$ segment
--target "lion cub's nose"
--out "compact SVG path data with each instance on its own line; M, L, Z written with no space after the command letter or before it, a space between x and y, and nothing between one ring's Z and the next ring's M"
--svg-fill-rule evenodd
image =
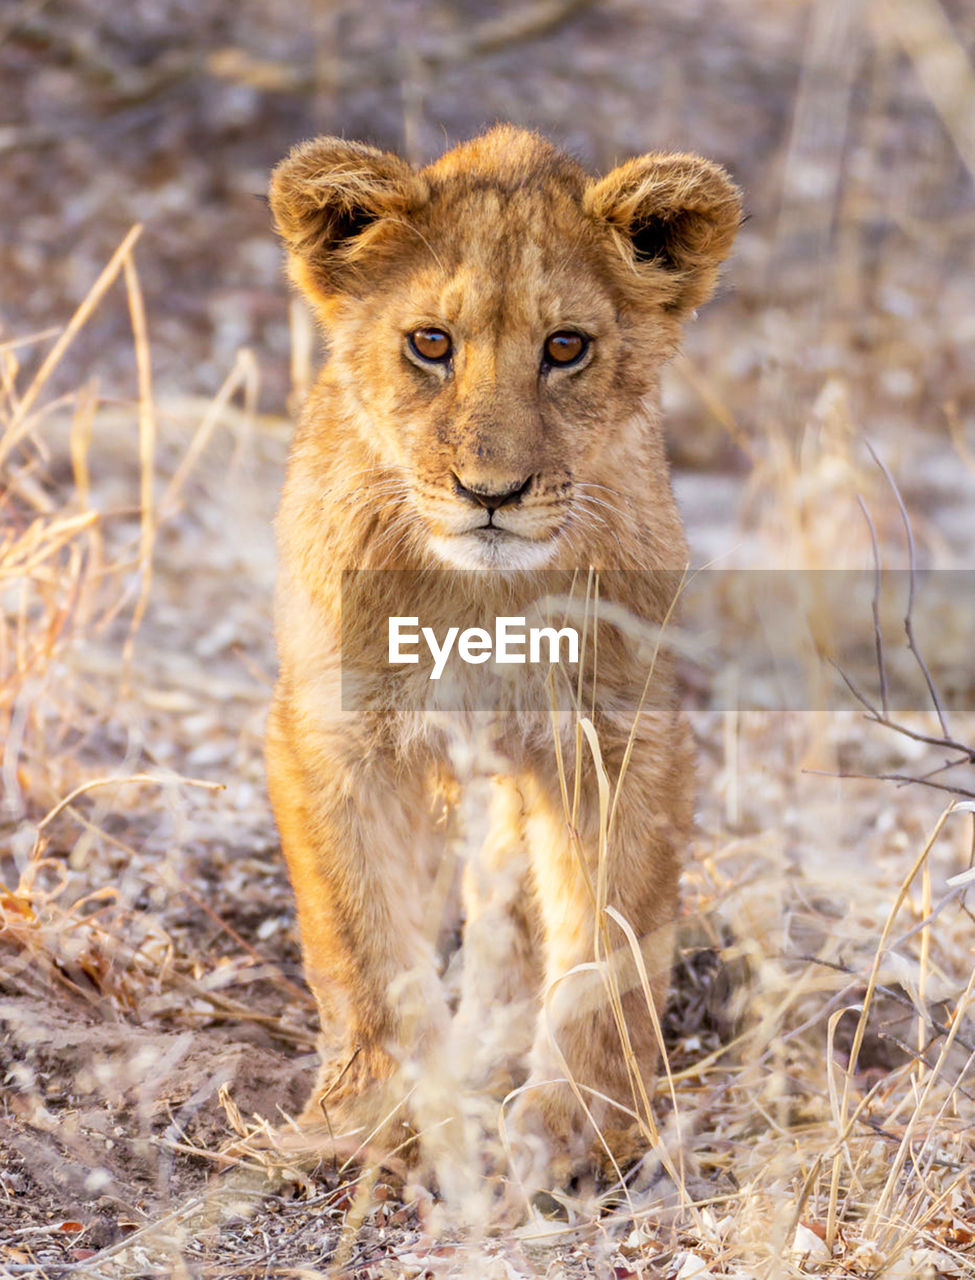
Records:
M525 481L503 491L490 491L482 486L472 487L465 485L455 473L454 477L456 494L474 502L491 512L506 504L515 502L525 494L531 485L533 477L529 476Z

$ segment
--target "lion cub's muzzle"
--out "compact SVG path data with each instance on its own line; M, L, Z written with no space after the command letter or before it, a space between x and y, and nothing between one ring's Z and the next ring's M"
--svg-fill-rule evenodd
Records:
M456 521L445 522L450 532L469 532L481 529L497 529L530 540L551 538L561 524L564 511L564 493L549 484L537 473L522 477L495 476L485 479L454 470L449 474L455 500Z
M435 507L432 544L439 557L455 567L472 568L540 568L554 556L560 531L569 512L569 482L549 483L541 474L476 477L452 469L441 488Z
M503 483L490 485L467 484L453 471L454 488L457 496L474 503L485 509L492 515L501 507L519 502L530 490L536 477L530 475L522 482L508 485Z

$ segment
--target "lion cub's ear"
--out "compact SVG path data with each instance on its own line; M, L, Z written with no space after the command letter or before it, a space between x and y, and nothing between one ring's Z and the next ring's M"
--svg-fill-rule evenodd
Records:
M399 221L426 198L426 185L406 162L393 154L363 144L332 137L323 137L297 145L271 174L270 203L278 231L289 249L291 270L294 282L316 301L355 287L356 261L365 249L382 239L383 224Z
M583 204L590 214L607 222L624 238L621 248L667 310L684 313L704 302L711 294L719 265L728 254L741 219L741 194L722 167L692 154L649 154L630 160L587 188Z

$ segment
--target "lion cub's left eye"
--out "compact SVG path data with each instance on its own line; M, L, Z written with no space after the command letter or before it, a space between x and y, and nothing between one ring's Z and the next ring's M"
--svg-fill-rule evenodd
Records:
M576 364L582 359L589 347L589 340L577 331L562 330L551 334L545 342L543 363L550 367L555 366L564 367Z
M413 352L423 360L440 363L448 360L452 352L452 344L450 336L444 331L433 327L417 329L408 335L408 341Z

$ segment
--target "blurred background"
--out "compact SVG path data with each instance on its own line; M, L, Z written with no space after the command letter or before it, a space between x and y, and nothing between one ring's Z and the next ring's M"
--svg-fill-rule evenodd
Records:
M697 149L727 166L744 189L749 218L702 332L688 335L689 368L669 386L670 431L678 462L721 467L770 426L797 433L825 387L840 388L858 429L885 441L899 425L948 439L948 428L972 413L975 114L971 54L975 40L975 9L964 0L546 0L497 5L477 0L382 0L368 5L312 0L280 5L264 0L8 0L0 17L0 147L4 229L0 243L0 334L9 338L63 323L133 222L146 224L137 259L147 303L155 380L162 391L213 394L243 344L254 351L261 371L261 407L273 412L285 406L293 363L280 254L263 200L269 170L295 141L325 131L368 140L422 162L499 119L537 128L598 172L641 150ZM99 377L125 387L133 359L124 308L101 308L60 368L65 387L98 360Z
M256 1224L174 1237L170 1211L197 1194L243 1112L276 1119L299 1106L314 1067L312 1002L302 983L292 900L266 798L261 736L272 683L273 514L296 410L322 352L304 307L289 294L265 199L269 171L296 141L325 131L368 140L421 163L499 119L539 129L598 173L643 150L692 149L723 163L743 188L747 217L719 288L664 378L665 424L695 562L812 569L871 565L873 535L888 567L908 562L901 511L869 441L903 494L922 564L972 567L975 542L975 5L967 0L375 0L2 0L0 10L0 930L0 1261L78 1262L160 1222L155 1255L176 1258L167 1275L267 1276L266 1257L214 1271L213 1261L293 1231L295 1257L331 1257L344 1208L323 1236L321 1200L281 1203ZM849 713L777 715L697 712L698 827L685 871L678 976L666 1026L695 1204L715 1197L713 1218L692 1214L694 1247L730 1277L781 1276L780 1244L799 1227L851 1276L928 1276L970 1276L975 1237L970 1068L947 1052L971 1052L971 913L937 898L972 859L971 827L956 819L928 838L948 795L975 797L972 716L951 721L955 755L947 765L937 719L919 716L913 738L866 724L851 696ZM654 1208L641 1224L645 1271L605 1233L605 1274L697 1275ZM944 606L920 644L966 681L971 670L971 614ZM726 1059L731 999L743 956L754 977L748 1040ZM839 1016L881 974L860 1056ZM833 1106L837 1070L847 1089L876 1108L854 1135ZM902 906L910 926L881 970L877 939ZM914 787L879 786L876 776L924 778ZM724 1271L736 1250L762 1267ZM567 1244L560 1275L583 1275ZM362 1230L386 1230L382 1203ZM513 1255L505 1276L537 1273ZM942 1252L914 1257L921 1238Z

